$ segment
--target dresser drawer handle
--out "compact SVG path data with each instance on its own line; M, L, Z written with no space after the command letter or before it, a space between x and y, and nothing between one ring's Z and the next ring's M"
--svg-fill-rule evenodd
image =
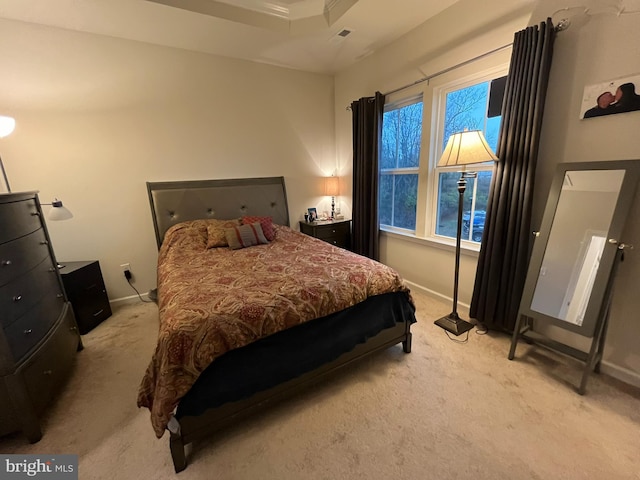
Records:
M96 317L103 313L104 309L102 309L97 312L92 315L95 317Z
M70 331L74 332L78 329L77 328L76 326L72 326L71 328L70 326Z
M17 295L13 297L13 301L16 302L17 302L21 300L22 300L22 295Z
M26 335L28 335L32 333L32 329L27 329L22 332Z
M31 215L34 216L40 216L40 212L32 212Z
M40 242L40 245L48 245L48 241L46 240L44 240Z
M55 296L58 298L62 298L65 296L61 293L59 293Z
M50 272L56 272L56 269L52 267L51 267L47 270Z
M43 375L50 375L54 372L51 370L45 370L44 372L43 370Z
M12 261L10 260L2 260L1 265L4 266L8 266L12 264Z

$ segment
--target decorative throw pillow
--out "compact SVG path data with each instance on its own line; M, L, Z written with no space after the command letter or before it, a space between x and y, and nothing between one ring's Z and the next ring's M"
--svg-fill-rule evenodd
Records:
M241 225L240 219L224 220L212 219L207 222L207 233L208 237L207 244L207 248L222 247L228 246L225 233L225 230L237 226Z
M265 237L268 241L272 241L275 237L275 229L273 225L271 216L243 216L242 219L242 225L249 224L256 222L259 222L262 228Z
M238 249L256 245L269 243L264 234L260 222L255 222L253 223L234 227L225 230L225 234L228 245L232 249Z

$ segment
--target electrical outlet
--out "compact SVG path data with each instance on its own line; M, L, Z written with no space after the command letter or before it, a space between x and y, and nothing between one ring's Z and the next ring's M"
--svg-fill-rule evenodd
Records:
M128 282L132 277L131 268L130 263L124 263L126 264L121 264L121 267L124 275Z

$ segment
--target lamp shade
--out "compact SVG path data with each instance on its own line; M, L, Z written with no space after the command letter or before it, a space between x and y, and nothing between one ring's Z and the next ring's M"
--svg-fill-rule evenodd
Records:
M73 216L72 212L65 207L63 205L62 201L55 199L51 204L52 208L48 215L48 219L52 221L56 221L65 220L72 218Z
M456 133L450 136L444 151L438 163L438 167L448 166L465 165L499 160L498 159L488 144L484 136L480 130L466 131Z
M0 138L6 137L12 133L15 128L16 123L14 118L6 116L0 116Z
M330 177L325 177L325 196L335 196L339 195L339 178L334 176Z

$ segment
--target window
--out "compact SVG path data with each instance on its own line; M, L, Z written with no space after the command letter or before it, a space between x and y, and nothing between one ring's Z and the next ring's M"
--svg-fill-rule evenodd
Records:
M442 135L436 157L443 151L450 135L465 130L482 130L489 145L495 153L497 149L501 117L500 112L506 76L490 81L482 81L442 90L441 95L444 100L444 110L441 119L441 127ZM476 172L477 177L467 179L467 184L463 199L462 240L480 242L482 238L493 164L468 166L466 171ZM458 211L458 198L457 181L461 177L457 168L440 168L436 167L435 171L437 196L434 234L449 237L456 238Z
M456 238L458 199L457 183L460 176L457 168L438 168L436 165L450 135L465 129L481 129L493 151L497 150L502 100L508 67L503 65L470 77L434 87L427 85L422 94L399 100L395 98L384 108L380 154L379 211L381 229L444 241L443 237ZM491 163L468 167L467 171L477 171L477 177L468 179L464 199L462 231L464 241L472 242L481 241L493 167ZM433 95L433 102L422 102L425 94ZM427 112L423 113L426 104Z
M416 211L418 196L418 183L420 159L420 149L422 134L422 119L423 103L420 96L402 104L386 105L383 117L383 122L380 157L379 207L380 223L387 226L415 231L416 223Z
M477 171L477 178L468 178L463 200L462 239L467 241L480 242L482 238L489 190L492 174L491 170ZM457 171L440 171L438 175L438 191L437 218L435 231L437 235L455 238L457 231L458 199L459 194L456 186L461 174ZM467 171L472 170L468 167Z

